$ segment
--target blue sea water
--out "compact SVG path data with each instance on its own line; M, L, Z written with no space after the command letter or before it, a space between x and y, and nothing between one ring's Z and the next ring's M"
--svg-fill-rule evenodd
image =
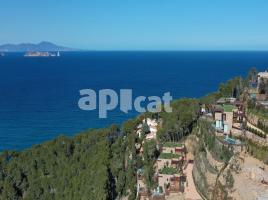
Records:
M90 128L103 127L113 123L120 124L125 120L133 117L138 113L132 112L126 114L117 109L108 113L108 119L99 119L97 111L83 111L78 108L79 90L87 88L96 90L109 88L118 91L122 89L133 89L134 97L141 95L147 96L156 95L162 96L164 92L170 92L174 98L187 97L199 97L216 90L219 84L235 76L245 76L252 66L256 66L260 70L268 69L268 52L75 52L73 53L62 53L61 57L50 58L40 57L25 57L18 53L9 53L4 57L0 57L0 151L5 149L18 150L24 149L38 143L52 139L61 134L71 136L80 131Z

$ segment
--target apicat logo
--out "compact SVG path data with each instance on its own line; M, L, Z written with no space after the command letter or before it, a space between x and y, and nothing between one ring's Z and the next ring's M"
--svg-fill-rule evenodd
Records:
M173 112L170 104L172 100L172 97L169 92L164 93L162 97L156 96L138 96L134 99L132 93L133 95L132 89L120 89L119 96L117 92L111 89L102 89L97 92L91 89L83 89L79 91L81 97L78 102L78 105L81 110L88 111L96 110L98 105L99 114L99 118L107 118L107 112L115 109L119 106L120 110L125 113L127 113L133 109L140 113L149 112L156 113L161 112L163 108L166 112ZM141 105L148 101L148 105L144 106Z

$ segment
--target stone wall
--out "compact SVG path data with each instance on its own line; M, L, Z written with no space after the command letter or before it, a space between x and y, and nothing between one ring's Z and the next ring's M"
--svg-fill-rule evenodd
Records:
M248 131L245 132L245 137L253 142L258 144L262 146L268 146L268 136L266 139L258 136L258 135L255 134ZM243 132L241 130L233 129L232 130L232 135L236 136L237 137L244 136Z
M256 125L257 125L258 121L259 118L255 115L251 113L247 112L247 116L246 114L247 118L247 119L251 124Z
M258 123L259 118L263 123L264 124L268 127L268 119L265 119L253 114L249 112L247 112L247 120L252 124L256 126Z

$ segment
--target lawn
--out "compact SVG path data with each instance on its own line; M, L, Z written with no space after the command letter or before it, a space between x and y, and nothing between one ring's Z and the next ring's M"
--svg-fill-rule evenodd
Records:
M159 157L161 159L174 159L172 158L178 159L182 156L181 155L170 153L161 153Z
M163 144L163 147L182 147L183 145L183 144L175 142L167 142Z
M232 105L223 105L224 112L232 112L234 108L234 106Z
M169 175L178 174L179 173L178 170L172 167L168 167L166 166L160 170L160 174L165 174Z

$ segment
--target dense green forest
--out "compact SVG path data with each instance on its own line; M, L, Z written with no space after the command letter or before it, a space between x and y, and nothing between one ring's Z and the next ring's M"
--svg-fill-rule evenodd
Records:
M149 188L154 188L155 184L153 180L154 169L153 164L159 153L157 149L157 141L151 141L143 143L144 148L143 159L139 153L139 145L144 141L136 135L136 128L142 121L145 116L161 119L162 123L160 130L158 132L158 142L174 141L178 141L191 132L197 121L199 114L200 104L212 102L221 96L231 96L240 94L243 83L242 78L236 78L221 85L219 91L200 99L187 99L185 98L172 102L173 113L168 113L152 114L146 113L134 119L127 121L119 127L115 125L105 129L89 130L81 133L71 138L61 136L51 141L41 144L20 152L6 151L1 153L0 158L0 200L17 200L21 199L32 200L42 199L73 200L114 199L125 196L131 200L136 199L136 175L137 169L143 167L145 171L146 183ZM142 130L146 135L146 126Z
M72 138L61 136L52 141L41 144L20 152L2 152L0 158L0 195L1 199L9 200L24 199L78 199L116 199L117 197L126 196L130 199L136 199L136 175L137 169L143 167L145 171L146 182L149 187L153 188L155 185L152 179L154 173L153 168L153 164L159 153L156 147L157 145L155 141L149 141L144 143L144 159L141 158L137 144L141 144L142 141L135 132L137 126L141 122L145 115L152 115L147 113L134 119L127 121L120 128L114 125L105 129L89 130L79 134ZM173 113L160 113L159 117L163 119L163 124L159 136L164 141L169 140L173 141L178 140L185 135L191 133L191 128L198 115L199 110L198 101L193 99L183 99L172 102Z
M106 199L111 196L108 192L112 186L111 172L110 168L112 156L110 151L113 145L106 137L113 134L113 129L109 129L94 130L78 135L72 139L64 137L60 137L52 141L31 148L20 153L12 152L4 152L1 156L1 168L0 183L1 199L44 199Z

